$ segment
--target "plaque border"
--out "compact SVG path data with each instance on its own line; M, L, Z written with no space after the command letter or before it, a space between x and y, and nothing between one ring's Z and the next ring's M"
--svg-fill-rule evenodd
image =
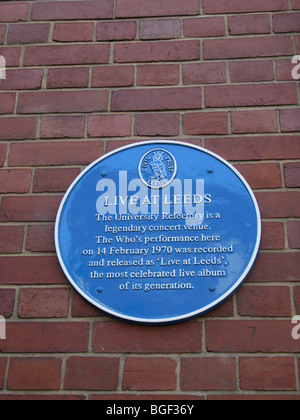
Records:
M128 322L146 325L168 325L190 320L197 317L201 316L217 307L235 293L245 280L250 273L258 256L260 248L262 233L262 223L260 211L256 198L251 188L246 180L235 167L223 158L216 154L202 147L179 141L169 140L154 140L150 141L135 142L129 145L121 147L106 154L96 160L86 167L76 178L70 186L64 196L58 210L55 223L55 231L54 235L56 252L61 267L68 280L78 293L94 306L113 317ZM235 173L245 186L253 202L255 208L257 220L257 237L256 242L252 256L246 268L240 277L227 292L210 304L198 310L182 315L169 318L141 318L131 316L114 311L95 301L84 292L80 288L73 280L64 263L60 250L58 237L59 233L59 228L62 211L66 201L75 186L86 173L92 168L106 158L127 149L145 145L149 146L161 144L179 145L192 148L210 155L224 164Z

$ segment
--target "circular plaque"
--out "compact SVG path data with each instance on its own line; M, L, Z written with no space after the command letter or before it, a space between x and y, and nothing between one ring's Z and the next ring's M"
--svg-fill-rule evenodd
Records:
M230 297L244 281L254 265L259 249L261 237L261 221L259 209L251 188L237 170L222 158L205 149L183 143L170 141L152 141L124 147L108 154L88 166L71 185L60 206L56 220L55 239L58 258L66 276L77 291L87 300L109 315L128 321L147 324L168 324L193 318L211 310Z

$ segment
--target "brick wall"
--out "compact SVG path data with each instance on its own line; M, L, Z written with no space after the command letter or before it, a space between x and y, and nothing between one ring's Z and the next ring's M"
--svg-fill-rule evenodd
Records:
M13 1L0 3L0 54L5 57L8 68L0 89L0 313L7 321L7 339L0 341L0 398L60 398L91 399L114 398L194 398L198 399L231 398L284 398L299 399L300 341L292 338L292 317L300 313L300 136L299 83L291 78L293 56L300 53L300 1L296 0L119 0L70 1ZM81 170L104 153L135 141L166 138L189 142L206 148L233 162L254 189L260 206L263 220L263 235L261 251L253 272L238 293L216 310L191 322L165 327L135 326L113 320L87 304L69 285L59 266L54 248L53 233L55 216L64 192Z

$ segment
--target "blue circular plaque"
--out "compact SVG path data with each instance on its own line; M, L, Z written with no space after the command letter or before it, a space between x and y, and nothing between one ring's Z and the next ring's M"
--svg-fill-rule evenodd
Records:
M87 300L106 313L123 320L147 324L167 324L190 319L212 310L231 296L243 282L253 267L259 250L261 235L261 221L259 209L252 190L237 170L222 158L202 148L178 142L168 141L152 141L124 147L108 154L94 162L82 172L69 188L59 208L55 230L55 239L58 258L66 276L77 291Z

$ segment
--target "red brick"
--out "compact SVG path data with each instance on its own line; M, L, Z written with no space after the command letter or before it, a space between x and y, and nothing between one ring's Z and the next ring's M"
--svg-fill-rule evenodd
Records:
M7 2L0 4L0 21L3 22L10 22L27 21L29 16L29 10L30 6L29 3L22 2L14 3L5 3Z
M226 83L226 67L225 63L202 63L198 64L183 64L183 80L185 85L194 84Z
M236 83L250 82L254 82L273 81L274 79L274 71L273 62L268 60L269 61L252 61L234 62L230 63L230 74L231 82Z
M109 19L113 17L113 0L103 0L98 2L92 1L79 1L71 3L67 1L51 2L37 2L32 5L32 10L31 19L34 20L88 20Z
M209 18L205 17L200 17L202 18L197 18L185 19L183 29L185 37L189 38L210 37L214 37L225 36L225 22L223 17L213 17Z
M38 24L31 24L27 23L25 24L13 24L9 26L7 38L7 44L21 44L40 43L44 43L48 42L49 33L50 29L50 24L46 23Z
M269 163L267 164L243 164L235 165L238 170L244 177L249 184L253 189L278 188L282 188L281 172L280 165L276 163Z
M88 120L88 137L125 137L131 135L131 123L132 117L129 115L123 114L125 115L108 115L90 116Z
M0 299L1 315L5 317L5 318L9 318L13 315L14 311L14 305L15 301L16 291L15 289L1 289L0 292ZM1 358L0 360L0 364L1 366ZM1 367L0 366L0 371L1 371ZM0 376L1 378L1 373Z
M295 36L296 46L296 51L299 56L300 53L300 36ZM298 73L299 75L299 70Z
M266 250L281 250L283 249L285 245L284 232L284 227L283 223L279 222L263 222L262 227L262 232L261 249Z
M73 295L72 306L72 311L71 315L74 317L99 317L99 309L94 306L93 306L87 301L78 293L74 293Z
M293 188L299 188L300 186L300 165L299 161L294 163L288 163L284 165L285 183L286 187Z
M73 68L60 68L58 69L54 68L48 69L47 87L48 89L67 88L87 88L89 83L89 70L87 67L81 68L77 68L71 67Z
M6 340L0 340L0 349L4 352L27 353L55 353L78 352L88 352L89 330L90 326L89 323L77 322L51 322L46 321L40 322L33 322L27 321L25 322L10 322L7 328Z
M231 121L232 133L236 134L261 133L274 133L278 132L277 114L275 110L274 111L270 110L262 111L247 111L243 112L233 111L231 114Z
M94 24L89 22L86 23L82 22L78 22L76 23L56 23L54 29L53 37L53 41L62 42L84 42L93 41L94 29Z
M137 81L137 85L144 86L151 86L178 85L179 81L179 66L171 64L169 65L151 65L139 66L138 68Z
M93 70L92 87L113 87L132 86L134 82L134 66L102 66L100 67L95 67Z
M108 63L109 57L109 44L79 45L73 45L58 45L36 46L29 46L26 48L24 60L24 66L42 66L65 65L97 64L103 64Z
M83 138L85 130L85 116L47 116L42 118L40 137L43 138Z
M286 253L280 252L282 253L263 253L259 255L256 263L249 277L249 281L254 282L296 282L300 280L300 272L299 274L300 267L299 254L292 252Z
M36 139L37 124L38 122L37 118L27 117L21 118L23 117L2 117L0 120L0 138L3 140L15 140Z
M292 109L280 110L280 123L282 132L299 132L300 130L300 109L298 108L294 108L296 109Z
M277 84L242 85L220 86L211 86L205 87L205 101L206 107L233 107L256 106L287 105L292 105L297 104L297 93L295 84L279 83Z
M268 391L285 391L289 390L293 391L296 390L296 382L294 360L292 357L240 357L240 383L241 389L245 390Z
M238 137L217 138L205 139L205 147L229 160L257 160L290 159L295 159L300 158L300 136L271 136L265 137L259 136L261 137L244 137L246 138Z
M35 284L33 285L42 284L65 284L67 281L61 269L56 256L21 256L17 257L1 257L1 284L20 284L24 285Z
M54 91L32 92L20 93L18 104L18 112L21 114L34 113L62 113L106 111L108 107L108 91L91 91Z
M184 115L183 124L183 130L184 134L190 135L203 134L228 134L228 117L226 112L205 112L203 113L188 113Z
M300 0L292 0L292 8L295 10L300 10Z
M9 166L35 166L80 165L84 165L89 164L98 158L102 156L103 148L103 144L100 142L90 142L85 141L81 142L46 142L48 143L40 142L13 144L11 146L9 158Z
M181 359L181 389L184 391L199 391L236 390L236 367L234 358L208 357L204 357L188 358L186 357Z
M266 37L259 37L259 43L257 38L237 38L217 40L205 40L203 44L204 46L204 57L206 60L215 59L233 58L264 57L291 55L293 55L294 48L291 36L270 36Z
M289 222L288 223L288 233L289 247L293 249L299 249L300 247L300 222L298 221L291 221Z
M142 358L128 357L125 362L123 380L123 390L137 391L141 390L150 391L158 390L162 391L175 390L177 381L176 374L176 368L177 364L174 360L165 357L149 358Z
M287 13L277 14L273 16L273 29L275 33L287 33L300 32L300 13L294 13Z
M279 11L288 9L288 0L253 0L250 2L246 0L203 0L203 10L205 14L236 13L260 12L265 11L271 12L272 11Z
M5 57L6 62L6 66L7 68L12 67L18 67L20 63L21 51L21 47L1 47L0 45L0 54Z
M102 22L98 23L97 27L97 31L96 35L97 41L101 41L132 40L136 38L137 26L136 22L130 21L114 21L112 22Z
M15 70L6 70L6 79L1 82L1 90L36 90L41 88L44 71L43 69L19 69Z
M256 195L262 216L264 218L279 218L300 217L300 192L257 192Z
M119 323L109 322L98 322L94 324L93 339L93 351L101 353L170 353L201 353L202 349L202 324L198 322L191 322L183 324L168 326L163 328L159 327L148 327L146 330L143 326L127 325ZM128 339L124 341L124 333Z
M242 15L228 17L228 27L230 35L257 34L266 34L270 33L270 20L269 15L265 14L261 15L256 14L254 15L250 15L240 16Z
M276 317L274 316L283 317L291 317L290 291L289 287L263 286L243 286L238 293L238 313L242 316L249 316Z
M165 39L171 39L180 38L181 32L181 23L179 19L165 19L163 20L142 20L140 23L140 39L146 40Z
M24 235L24 226L0 226L0 253L4 254L17 253L23 252L22 251ZM2 312L1 313L3 316Z
M292 81L292 71L295 65L295 64L292 63L291 59L279 59L277 60L276 61L276 72L277 80L280 81Z
M167 89L146 89L122 90L113 92L112 101L112 111L136 111L159 110L195 109L202 108L202 88L169 88Z
M0 360L0 389L3 389L5 380L6 372L7 363L7 359L3 357L1 357Z
M6 156L7 147L6 144L0 144L0 166L3 166Z
M179 135L179 130L180 118L179 114L160 113L156 114L146 113L148 114L137 114L135 117L135 136L175 136Z
M54 235L54 225L50 224L41 225L32 225L28 227L26 245L26 250L33 252L55 252Z
M6 196L2 198L0 216L0 220L3 221L54 221L56 216L57 211L62 198L61 196Z
M294 298L296 313L299 314L300 312L300 286L294 288Z
M19 300L18 315L21 318L65 318L68 316L69 302L70 289L63 288L39 289L37 288L21 289Z
M115 62L119 63L142 62L180 61L200 60L200 42L196 40L191 41L171 41L151 42L121 43L115 45L115 54L114 58Z
M119 358L107 357L76 357L72 356L67 360L65 381L64 388L68 390L86 390L109 391L113 391L117 389L119 372Z
M211 352L238 353L242 352L249 353L255 353L259 352L268 353L290 353L299 352L300 347L300 343L293 339L291 333L291 322L289 318L288 320L251 320L247 321L239 320L224 320L206 321L206 341L207 351Z
M14 112L15 103L16 95L15 93L0 93L0 115L3 114L10 114ZM2 135L0 135L0 139L2 139Z
M7 388L10 390L35 390L39 391L44 390L56 390L60 389L61 377L62 360L54 357L46 358L36 357L38 358L12 358L10 363Z
M80 168L62 168L50 169L46 169L36 169L35 174L33 188L33 192L39 193L48 192L65 192L80 173Z
M171 16L194 15L198 14L200 7L198 0L186 0L183 2L180 0L153 0L150 2L146 0L117 0L116 11L116 17L136 17L159 16Z
M0 169L0 192L5 194L10 193L27 193L30 191L31 179L31 170L23 169L18 170L10 169Z
M6 26L4 25L0 25L0 44L3 44L5 39L6 30Z

